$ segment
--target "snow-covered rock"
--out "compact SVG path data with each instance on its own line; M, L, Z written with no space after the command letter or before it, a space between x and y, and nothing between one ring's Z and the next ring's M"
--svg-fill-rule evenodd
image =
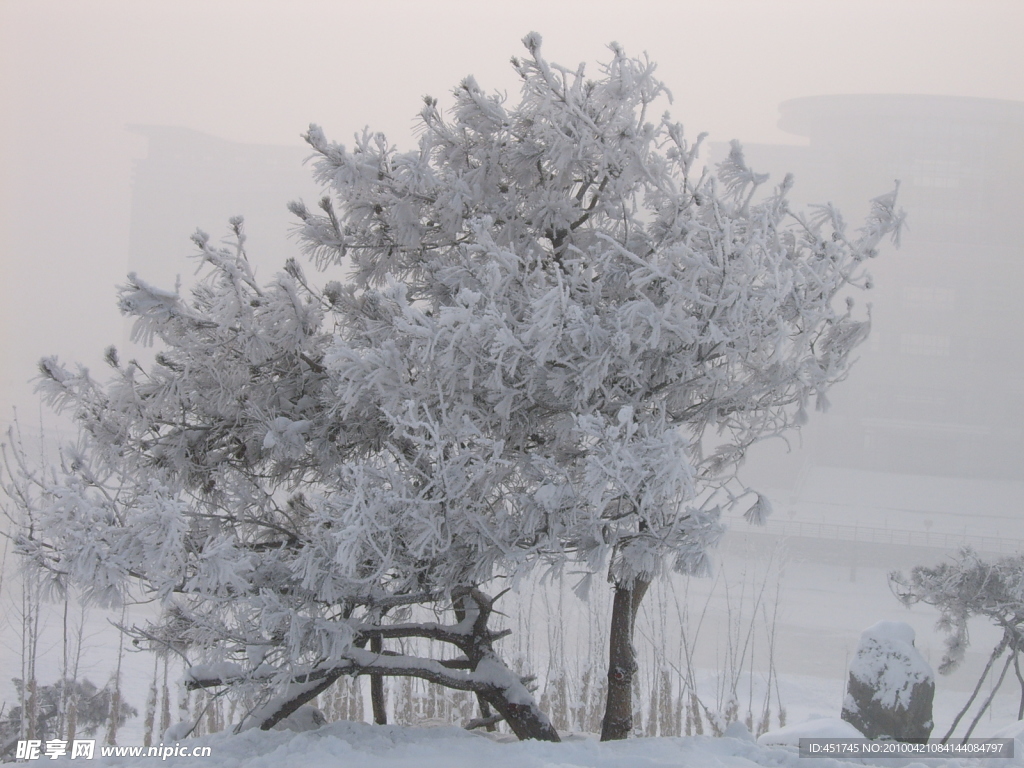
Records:
M856 727L869 739L892 738L903 741L922 741L928 738L933 727L932 708L935 688L933 670L914 646L914 629L904 622L880 621L862 633L860 643L850 666L847 692L841 718Z
M274 730L285 730L296 732L314 731L326 724L326 718L319 709L311 705L303 705L290 715L273 726Z
M163 734L162 741L168 743L176 742L187 737L194 727L193 723L189 721L180 721L170 725Z
M743 741L754 742L754 737L744 723L740 721L734 721L727 726L723 732L723 736L729 738L735 738Z

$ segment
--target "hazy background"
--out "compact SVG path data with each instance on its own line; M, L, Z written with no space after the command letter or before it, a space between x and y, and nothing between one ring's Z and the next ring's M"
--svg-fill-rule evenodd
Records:
M342 142L367 124L407 147L422 95L445 97L464 75L472 73L485 88L515 91L517 84L507 58L522 53L520 38L531 29L542 33L548 58L569 65L606 59L605 44L616 40L632 53L648 52L675 96L672 112L692 134L708 130L712 141L800 142L776 127L779 102L796 97L836 93L920 93L1024 100L1024 6L1018 0L748 1L604 2L566 0L499 4L468 2L272 2L268 1L66 2L0 0L0 373L0 409L33 407L26 382L43 353L91 362L124 332L113 302L114 288L140 253L129 253L133 161L146 155L146 140L128 129L130 125L183 126L235 142L301 146L300 135L311 121ZM221 220L179 222L181 262L166 270L190 273L188 234L198 225L217 235L227 228ZM280 209L307 189L276 189ZM279 264L287 253L267 260Z
M861 202L890 188L891 175L863 189L795 149L809 140L778 127L780 103L793 99L834 94L921 94L1024 102L1024 2L984 0L718 0L618 3L566 0L488 5L477 2L140 2L0 2L0 423L18 406L25 430L31 432L40 412L29 383L40 355L84 362L102 376L101 352L109 343L124 345L127 329L115 306L115 287L132 268L161 285L192 274L190 233L198 226L220 237L230 215L246 215L252 256L266 278L297 250L287 239L289 199L314 197L300 135L312 121L341 143L367 125L408 148L423 94L442 99L466 74L516 100L518 83L507 59L522 53L521 36L540 31L548 60L595 71L611 40L653 59L675 98L670 110L691 135L707 130L711 142L744 141L752 161L779 178L790 155L812 185L811 199ZM940 647L928 608L907 615L887 591L886 571L944 555L968 535L1012 550L1024 535L1024 467L1002 466L995 474L952 461L940 445L906 466L853 466L835 446L864 437L864 413L886 428L926 436L937 427L953 442L986 438L971 432L969 402L982 405L987 430L1001 412L991 385L1013 400L1000 438L1019 448L1024 372L1019 342L990 344L992 328L1014 328L999 339L1022 339L1021 247L1003 242L993 270L962 268L976 253L946 249L938 279L929 250L925 187L904 179L910 227L903 251L885 250L877 268L876 330L850 380L835 389L833 414L812 416L812 429L787 457L755 451L746 477L770 491L776 510L774 535L739 532L724 550L745 580L749 552L773 553L787 535L786 580L780 578L782 669L842 679L860 629L880 618L906 618L918 629L920 646L936 662ZM941 381L972 368L985 370L954 391L956 414L945 418L919 382L931 376ZM955 344L937 357L928 328L901 329L893 319L930 314L958 327ZM8 641L0 651L0 691L13 674L16 650ZM1024 143L997 148L1024 171ZM920 392L900 401L900 376L907 374ZM94 678L101 683L110 663L96 656ZM1001 200L1007 228L1019 200ZM977 633L977 653L987 654L984 631ZM848 154L859 149L855 133Z

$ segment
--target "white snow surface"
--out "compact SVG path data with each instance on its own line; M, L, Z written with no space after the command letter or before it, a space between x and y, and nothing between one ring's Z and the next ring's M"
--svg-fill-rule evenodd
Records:
M509 742L505 736L497 739L455 727L433 727L377 726L363 723L342 721L304 732L251 730L238 735L221 734L185 741L181 745L210 745L211 757L94 758L90 766L125 766L152 765L212 768L336 768L343 765L364 768L576 768L744 768L773 765L777 768L834 768L869 765L909 768L1010 768L1024 765L1020 755L1011 759L901 759L844 761L827 758L800 758L796 747L757 745L748 739L701 736L680 738L639 738L601 744L592 734L567 734L563 743ZM64 757L46 763L56 766L77 764Z
M1015 738L1020 742L1024 742L1024 720L1020 720L1004 727L992 734L992 738Z
M887 644L900 643L906 646L914 646L916 637L914 629L908 624L904 622L883 620L878 622L867 629L862 634L862 641L873 640L881 644Z
M840 718L829 717L812 719L806 722L789 725L763 734L757 739L757 743L763 746L787 746L798 747L800 738L838 738L845 739L864 738L864 736L856 727Z
M933 670L914 646L915 631L908 623L895 621L880 621L862 632L860 644L849 668L850 674L875 689L874 698L886 707L893 707L899 702L906 708L910 699L911 690L915 684L935 679ZM848 696L846 706L851 710L856 707L852 699Z
M1024 757L1024 720L1020 720L995 731L992 735L992 738L1013 738L1015 741L1014 747L1015 755Z
M194 664L189 667L185 674L186 680L196 680L213 679L228 680L245 676L245 671L240 665L230 662L218 662L207 664Z

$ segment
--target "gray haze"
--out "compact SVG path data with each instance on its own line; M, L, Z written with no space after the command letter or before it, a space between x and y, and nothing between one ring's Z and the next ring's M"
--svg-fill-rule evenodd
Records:
M17 406L33 425L38 408L28 383L42 354L81 361L101 374L103 348L126 341L127 330L114 305L115 287L131 269L158 285L192 277L190 233L198 226L219 238L231 215L245 215L253 258L267 277L298 249L287 239L289 199L316 197L299 136L312 121L342 143L366 125L409 147L423 94L445 98L462 77L472 73L484 88L517 94L509 57L522 53L521 36L540 31L549 60L594 68L614 39L630 53L648 52L675 98L670 110L691 135L709 131L709 155L721 157L733 137L745 142L751 164L778 179L789 169L797 173L796 200L837 202L857 221L870 197L887 192L898 174L910 226L902 251L886 248L873 270L875 331L849 381L835 387L831 413L817 414L790 454L769 445L753 452L743 478L769 492L776 506L773 534L853 540L853 548L809 546L789 575L799 583L793 605L808 606L842 593L844 613L832 632L791 651L791 667L839 677L858 631L884 614L902 617L885 584L885 573L969 540L988 552L1013 551L1024 538L1019 499L1024 487L1024 301L1019 296L1024 258L1014 231L1024 193L1024 5L1018 0L677 0L670 2L527 1L490 6L476 2L219 1L215 2L0 2L0 422ZM922 646L937 645L927 610L915 619ZM794 637L814 623L797 608L787 618ZM758 534L743 532L729 546L766 548Z
M172 242L129 244L133 163L147 154L147 139L130 126L172 126L193 129L231 142L297 146L308 122L321 123L329 136L344 141L366 124L408 146L421 95L441 96L470 72L487 88L514 90L516 85L507 57L521 53L520 37L534 28L543 34L548 58L568 64L600 61L612 39L636 54L647 50L676 97L671 109L692 134L708 130L713 141L800 143L800 138L777 128L779 104L789 98L835 93L927 93L1024 101L1020 47L1024 10L1019 2L909 0L664 2L598 2L524 2L487 6L466 2L70 2L0 0L0 381L0 406L32 407L27 384L39 355L54 354L95 364L103 347L124 335L113 302L113 287L147 251L180 254L176 263L160 264L160 276L190 271L188 234L198 225L215 234L225 229L219 211L196 211L192 220L165 222L178 238ZM308 187L267 190L264 209L310 193ZM165 196L201 196L204 180L198 178ZM159 218L162 210L135 214Z

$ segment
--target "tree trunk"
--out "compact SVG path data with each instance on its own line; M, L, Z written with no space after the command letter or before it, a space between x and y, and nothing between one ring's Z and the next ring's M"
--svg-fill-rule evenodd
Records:
M344 670L329 670L319 679L312 679L312 675L296 685L296 691L290 695L279 697L274 703L263 708L263 712L255 718L260 730L269 730L330 687L342 674Z
M501 715L517 737L521 740L535 739L544 741L559 742L560 738L550 721L533 700L521 703L509 701L507 690L493 688L483 691L479 695Z
M491 686L477 692L481 704L485 703L498 712L520 740L530 739L559 742L560 738L556 730L523 683L500 659L494 651L492 643L495 636L486 628L496 598L490 598L475 588L452 596L456 617L460 623L466 619L469 611L476 611L472 635L461 647L469 662L471 669L476 670L483 661L492 669L497 668L503 671L510 684L505 686Z
M375 724L383 725L387 724L386 700L386 695L383 675L375 674L370 676L370 682L371 700L374 722ZM379 637L374 637L370 639L370 650L376 653L381 653L383 650L383 640Z
M423 659L424 666L418 668L408 663L410 657L384 655L363 665L346 666L337 670L325 669L312 673L295 687L297 691L280 696L253 718L261 729L269 729L334 683L341 674L379 674L385 676L406 676L415 677L458 690L472 690L492 708L497 711L520 740L532 739L558 742L560 737L529 691L512 671L489 649L483 649L473 667L484 661L491 674L491 682L476 685L463 676L449 677L442 672L443 667L432 660ZM191 684L199 687L209 686L210 681L195 681ZM388 665L393 661L395 666Z
M947 743L960 721L967 712L980 691L984 681L994 663L998 658L1006 649L1009 642L1009 636L1005 632L1004 635L993 651L972 693L967 702L954 719L952 724L946 734L941 740L942 745Z
M490 721L493 715L487 700L479 694L475 694L480 708L482 721ZM494 732L497 730L495 722L486 722L488 723L484 726L488 732Z
M361 638L354 644L345 660L336 667L327 666L298 675L288 689L248 716L249 726L268 730L328 688L342 675L355 675L415 677L450 688L475 692L483 706L491 707L506 721L519 739L559 741L559 735L538 705L524 680L505 665L493 650L493 642L509 634L512 630L490 631L487 626L495 598L491 598L476 589L465 588L452 595L458 623L452 626L416 623L366 627ZM463 652L465 658L444 660L411 657L383 649L381 641L387 638L420 637L453 644ZM235 680L218 677L190 677L186 684L190 690L228 685ZM472 610L473 620L470 627L464 626ZM371 642L371 650L360 647Z
M627 584L616 584L612 609L609 648L608 687L605 714L602 723L601 741L626 739L633 728L633 706L632 697L634 676L638 668L633 640L635 622L640 604L650 584L650 580L638 578Z

